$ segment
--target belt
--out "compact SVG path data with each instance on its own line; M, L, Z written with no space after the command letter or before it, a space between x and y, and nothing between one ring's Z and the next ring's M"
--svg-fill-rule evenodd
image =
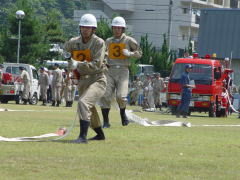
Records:
M103 74L103 72L101 72L101 73L89 75L80 75L79 81L80 80L86 79L99 76Z

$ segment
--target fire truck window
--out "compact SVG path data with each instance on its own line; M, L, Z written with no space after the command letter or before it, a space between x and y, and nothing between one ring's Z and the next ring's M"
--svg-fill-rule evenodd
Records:
M214 79L218 80L221 76L221 69L219 68L214 68Z
M11 68L12 67L7 67L6 69L6 73L12 73Z
M19 67L13 67L9 66L6 68L6 72L9 73L16 75L20 75Z

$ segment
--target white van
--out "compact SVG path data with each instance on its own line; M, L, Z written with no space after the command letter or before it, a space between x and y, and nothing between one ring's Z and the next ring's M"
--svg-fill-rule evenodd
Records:
M1 84L0 87L0 101L3 103L8 103L8 101L16 101L16 105L17 104L21 103L21 97L23 89L23 84L19 81L20 79L20 73L19 68L20 66L24 67L29 74L30 76L30 83L31 81L30 90L30 104L37 104L39 97L40 90L38 84L39 77L37 71L37 69L33 66L28 64L14 63L3 63L3 73L8 73L12 74L13 80L14 81L10 84Z

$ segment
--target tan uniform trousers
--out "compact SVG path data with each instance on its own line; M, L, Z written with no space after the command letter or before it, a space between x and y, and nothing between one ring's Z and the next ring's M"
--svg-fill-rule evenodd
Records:
M71 92L72 86L71 85L69 86L65 86L64 89L64 97L66 102L69 101L71 101L72 97L71 98L72 94Z
M96 128L101 127L101 124L99 116L95 106L104 94L106 90L106 76L103 74L99 75L84 79L80 79L78 85L79 94L78 107L77 111L78 111L79 120L91 121L90 122L90 124L91 128L95 129Z
M162 105L161 99L160 96L160 91L158 90L153 90L153 96L155 105Z
M75 97L76 89L76 85L72 85L71 90L71 97L70 101L74 101Z
M47 100L47 93L48 85L40 85L40 92L42 99L43 100Z
M30 89L30 83L24 83L24 86L22 94L22 98L28 100L29 99Z
M131 93L131 102L135 102L134 103L138 102L138 98L140 93L140 90L136 89L132 91L134 92Z
M60 101L61 99L61 91L62 87L60 86L52 86L52 100L55 101Z
M108 72L107 75L107 89L104 95L101 100L101 107L102 109L109 108L111 107L111 103L113 95L115 95L114 93L116 92L116 100L119 106L119 108L126 108L127 102L128 86L129 76L129 72L128 67L119 67L121 68L110 67Z

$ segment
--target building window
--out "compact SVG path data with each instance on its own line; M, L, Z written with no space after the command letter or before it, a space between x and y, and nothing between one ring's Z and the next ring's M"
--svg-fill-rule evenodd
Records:
M182 8L183 14L188 14L189 12L188 8Z
M182 34L182 40L186 40L186 38L185 34Z

